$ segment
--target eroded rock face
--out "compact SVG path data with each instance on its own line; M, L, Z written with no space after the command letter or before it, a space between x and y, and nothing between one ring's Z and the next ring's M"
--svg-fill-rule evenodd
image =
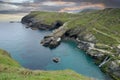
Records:
M42 45L48 47L52 49L52 48L56 48L60 43L62 39L63 36L67 30L64 26L67 25L67 22L63 24L64 25L55 30L50 34L49 35L44 37L44 38L41 42Z
M84 43L80 42L79 43L77 47L85 51L87 51L89 49L90 45L88 43Z
M112 60L114 61L110 61L107 65L107 71L106 69L107 73L108 73L116 80L120 80L120 60Z
M52 49L57 47L60 43L61 42L61 38L59 38L51 36L45 36L43 40L41 42L42 45L46 47L48 47Z
M82 33L80 32L82 32L86 29L84 28L76 27L76 28L68 30L67 32L66 30L65 36L67 37L74 38L78 38L80 36L78 35Z
M92 34L88 32L89 33L85 33L86 27L76 27L76 28L68 30L65 34L65 36L72 38L76 38L74 39L78 38L80 40L94 43L96 42L96 37Z
M78 37L80 39L84 41L93 42L91 43L96 43L96 39L94 35L90 33L85 33L83 32L79 34Z
M63 22L59 20L55 21L52 25L51 31L52 30L56 29L63 25Z
M105 55L105 54L99 51L91 49L92 50L88 50L86 53L95 59L102 60L103 60L103 59Z
M26 16L22 18L21 23L26 25L28 29L28 27L29 27L33 29L36 28L36 29L45 30L53 30L58 28L63 25L63 22L58 20L53 23L50 24L52 25L45 24L44 21L35 19L34 16L28 15L26 15Z

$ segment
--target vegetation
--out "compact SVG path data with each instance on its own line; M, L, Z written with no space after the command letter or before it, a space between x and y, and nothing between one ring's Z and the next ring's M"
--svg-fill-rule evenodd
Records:
M108 8L108 9L96 11L91 12L79 13L75 14L65 13L49 12L34 11L29 14L29 16L35 17L33 18L35 19L46 24L51 24L58 20L64 22L68 22L69 20L69 23L65 26L69 29L72 29L77 27L82 28L87 28L84 31L84 33L92 33L97 39L97 43L101 44L105 44L109 46L114 46L115 44L115 46L120 44L120 17L119 13L120 15L120 9L114 9Z
M56 12L45 12L37 11L33 11L28 15L34 17L34 19L35 19L41 22L42 23L50 25L51 24L58 20L64 22L66 22L70 20L76 18L74 17L78 17L78 15L76 14L60 13Z
M35 71L22 68L16 61L11 58L9 54L5 51L0 49L0 80L93 80L91 79L78 74L73 71L69 70L67 70L61 71L63 70L57 71L47 71L35 70Z
M80 26L78 27L82 28L80 27L85 27L88 28L84 31L88 33L89 32L93 34L94 34L98 41L98 43L106 44L108 45L112 45L119 44L120 42L120 23L119 25L120 21L120 9L107 9L103 10L97 11L85 13L81 13L81 16L75 20L71 21L72 22L67 25L67 27L71 28Z
M119 80L120 77L117 75L116 77L116 74L120 74L119 72L115 71L111 69L111 70L110 71L111 65L110 67L111 63L114 62L113 66L115 67L119 70L120 68L120 64L115 62L115 61L119 62L120 60L120 54L117 53L120 53L120 49L117 47L120 46L120 9L118 8L111 9L113 8L107 8L107 9L95 11L89 12L85 12L74 14L65 13L49 12L38 12L40 11L35 12L31 12L29 15L33 17L35 19L43 23L47 24L51 24L59 20L60 21L64 22L62 23L68 22L66 23L68 24L64 25L64 29L60 30L58 28L58 33L63 33L63 30L65 30L69 32L68 34L66 32L66 36L67 35L72 35L72 37L76 37L76 36L81 40L85 41L90 42L89 40L85 38L91 35L95 38L95 41L93 42L95 45L95 50L92 52L95 52L95 54L99 54L99 52L105 55L106 56L104 57L109 56L111 60L101 68L104 72L108 73L109 75L116 80ZM115 75L114 72L117 72ZM101 62L103 60L102 58ZM108 72L111 71L112 70L110 73Z

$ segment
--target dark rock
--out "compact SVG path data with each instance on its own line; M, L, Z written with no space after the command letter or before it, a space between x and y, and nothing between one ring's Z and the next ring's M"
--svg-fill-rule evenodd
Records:
M44 21L40 20L36 20L34 16L30 15L27 15L23 17L21 21L21 23L26 25L30 27L31 28L36 28L42 30L53 30L58 28L63 25L63 22L58 20L59 21L55 21L52 25L52 22L51 25L45 24Z
M59 21L54 22L52 25L51 31L52 30L56 29L63 25L63 22L58 20Z
M87 51L89 49L90 45L87 43L79 42L78 46L77 47L85 51Z
M33 21L31 19L35 16L27 15L25 16L21 19L21 23L26 24L28 24Z
M51 49L55 48L60 44L61 40L62 39L58 38L56 38L52 36L48 36L44 37L44 38L41 42L42 45L46 47L49 47ZM61 39L59 40L57 39Z
M60 60L60 58L56 57L55 56L52 60L54 61L52 62L58 63Z
M21 23L18 21L10 21L10 23Z

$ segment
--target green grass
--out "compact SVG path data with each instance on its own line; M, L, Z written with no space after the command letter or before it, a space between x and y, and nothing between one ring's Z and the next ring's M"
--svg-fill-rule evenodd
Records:
M36 70L32 70L26 69L20 66L16 61L11 58L9 54L5 51L0 49L0 80L94 80L89 78L88 78L76 73L77 72L75 72L71 70L66 70L52 71L48 71Z
M50 12L44 12L38 11L34 11L29 14L29 16L31 16L35 19L43 23L47 24L51 24L58 20L63 22L67 22L69 21L68 25L66 25L67 29L73 29L77 27L82 28L87 28L84 31L85 34L89 33L93 34L96 38L98 42L97 43L105 44L108 45L112 46L120 44L120 9L116 9L118 8L114 9L108 9L96 11L83 13L72 14L66 13Z
M116 9L108 9L91 12L82 13L72 14L64 13L50 12L46 12L36 11L32 12L27 16L30 16L36 20L40 21L41 23L50 25L59 20L60 21L64 22L62 23L68 22L68 23L65 27L65 29L77 30L81 29L82 31L77 34L79 35L83 35L83 36L87 34L93 34L96 38L97 42L96 43L98 48L100 49L107 50L112 53L116 53L116 50L111 48L112 47L117 47L120 43L120 9ZM10 58L6 51L0 50L0 80L91 80L88 78L78 74L73 71L69 70L51 71L34 71L25 69L20 66L17 62ZM117 59L120 57L116 56L113 58ZM107 67L106 68L105 66L104 71L107 71Z
M45 24L49 24L50 25L56 21L58 21L58 20L63 22L63 23L75 18L76 17L79 15L73 14L64 13L50 12L44 12L38 11L34 11L30 13L29 16L35 17L33 18Z
M8 55L10 54L5 51L0 49L0 66L2 64L11 66L16 67L20 67L20 66L15 60L11 59L10 55Z
M85 33L86 31L86 33L91 32L93 34L94 34L98 41L98 43L105 44L109 45L120 44L120 14L119 16L120 12L120 9L107 9L103 10L97 11L85 13L84 14L82 13L78 13L83 15L79 16L76 20L71 21L71 23L70 23L65 27L72 28L79 26L80 28L85 27L86 27Z

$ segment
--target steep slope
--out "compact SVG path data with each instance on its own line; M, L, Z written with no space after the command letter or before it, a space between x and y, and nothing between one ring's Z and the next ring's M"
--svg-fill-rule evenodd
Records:
M88 78L78 74L73 71L69 70L67 70L61 71L63 70L57 71L48 71L34 70L36 71L26 69L21 67L17 62L10 57L9 53L8 53L5 51L0 49L0 80L94 80L89 78Z
M86 32L88 33L89 32L93 34L97 39L99 43L101 43L111 45L119 44L120 42L120 23L119 25L120 21L120 9L109 9L111 8L99 11L84 13L82 13L80 17L75 20L72 20L71 23L70 23L66 26L69 28L73 28L77 27L82 28L86 28L85 31Z
M77 41L78 43L78 48L83 49L89 55L95 59L95 62L102 70L103 71L109 75L114 79L116 80L120 80L120 9L116 8L112 9L113 8L108 8L106 9L97 11L89 12L84 12L76 14L61 13L53 12L33 12L28 15L26 15L30 17L26 19L23 18L22 22L29 23L28 21L32 19L36 20L40 23L42 23L38 21L43 21L43 23L51 25L53 23L57 21L61 21L63 23L61 26L57 27L57 30L54 30L53 33L52 33L47 36L46 35L42 41L42 44L45 46L55 48L62 40L67 39L73 39ZM35 16L30 16L33 15ZM44 27L46 26L41 26Z
M103 71L107 73L116 80L120 80L120 9L116 9L108 8L110 9L106 9L98 11L91 12L85 13L81 13L81 14L77 19L73 20L67 25L65 26L69 29L68 30L65 34L65 37L73 38L77 40L78 44L78 48L83 49L89 55L95 59L95 61Z

